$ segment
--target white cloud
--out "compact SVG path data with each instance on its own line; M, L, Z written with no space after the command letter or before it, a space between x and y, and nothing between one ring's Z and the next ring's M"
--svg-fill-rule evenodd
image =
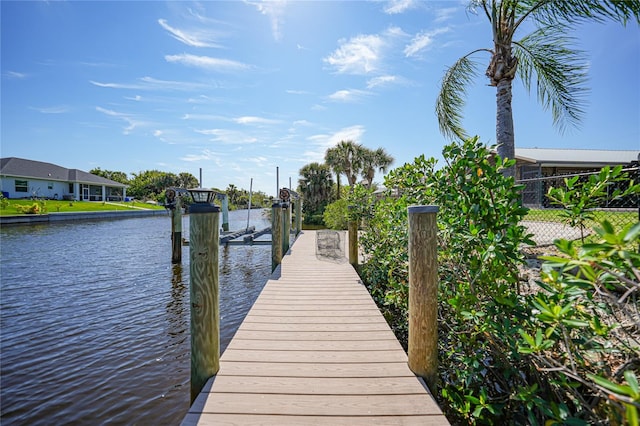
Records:
M385 45L385 40L380 35L359 35L347 41L342 39L340 42L340 47L323 60L335 69L338 73L355 74L367 74L375 71L379 68L383 49Z
M196 130L196 132L207 136L212 136L211 141L220 142L224 144L237 145L250 144L254 143L259 140L253 136L243 133L243 132L225 129L215 128L217 129L210 129Z
M69 111L69 107L64 105L57 105L59 106L43 107L32 107L30 108L45 114L60 114L65 113Z
M96 109L97 111L109 116L117 118L127 123L127 126L123 130L123 134L127 135L131 133L135 129L142 126L148 124L142 121L137 120L129 114L117 112L113 110L106 109L98 106Z
M166 55L164 59L168 62L173 62L204 69L209 71L224 72L231 72L247 70L251 67L246 64L236 61L205 56L198 56L184 53L186 54L172 55Z
M392 75L385 75L381 76L375 77L367 81L367 88L371 89L375 87L387 85L395 83L399 81L399 77Z
M211 32L191 31L185 31L170 26L165 19L159 19L158 22L169 34L177 40L189 46L196 47L223 47L214 41L214 36Z
M7 78L14 79L23 79L27 77L27 74L13 71L6 71L2 74Z
M404 52L405 56L408 57L416 56L421 52L428 49L434 41L435 36L449 31L449 27L444 27L431 31L427 32L423 31L415 35L411 42L405 47Z
M199 154L189 154L180 158L180 160L190 162L196 162L215 159L220 155L209 150L205 149Z
M312 93L306 91L300 90L289 90L291 89L284 91L288 94L297 95L308 95Z
M338 42L340 46L331 54L322 60L335 69L337 73L351 74L358 75L374 74L380 71L383 66L384 56L387 51L392 46L396 39L407 37L407 34L400 28L396 26L390 26L379 34L358 35L348 40L343 39Z
M323 161L326 150L335 146L341 141L346 141L350 140L359 144L366 129L361 125L355 125L341 129L332 134L320 134L311 136L307 138L310 141L318 148L316 149L305 152L305 158L311 159L311 161Z
M390 0L384 8L384 12L388 14L399 14L404 12L417 6L416 0Z
M355 89L346 89L337 91L327 97L329 101L338 102L343 102L347 103L352 102L357 102L361 100L372 93L366 91Z
M138 83L104 83L90 80L90 83L96 86L106 88L121 89L144 90L165 90L188 91L201 90L199 89L211 88L211 83L205 84L155 79L149 76L140 78Z
M454 7L450 7L452 8L440 8L436 9L436 18L434 22L437 23L441 23L450 19L452 15L460 10L461 9Z
M286 0L268 0L270 1L249 2L247 3L254 5L258 11L270 19L272 32L273 36L276 41L280 41L283 36L282 28L284 17L284 13L286 4Z
M258 125L263 124L277 124L281 121L259 117L251 116L244 116L242 117L238 117L232 120L239 124L245 124L249 125L254 124Z

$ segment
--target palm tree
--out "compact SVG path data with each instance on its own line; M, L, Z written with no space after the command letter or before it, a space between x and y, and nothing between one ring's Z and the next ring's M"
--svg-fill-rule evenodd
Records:
M325 160L338 177L342 173L346 175L349 185L353 186L357 181L358 176L361 171L363 166L362 161L364 148L359 144L350 140L346 141L341 141L333 148L329 148L325 155Z
M314 215L322 215L324 209L331 201L331 192L333 185L331 171L328 165L315 162L303 166L299 171L300 176L298 188L304 200L303 208L305 215L305 221Z
M382 147L375 150L364 149L362 162L363 166L362 171L362 177L367 187L371 187L376 171L385 172L389 166L394 162L394 158L387 153Z
M336 184L337 188L336 199L340 199L341 195L340 174L344 173L343 166L343 162L339 154L337 147L328 149L325 154L325 162L330 169L336 176Z
M554 124L562 132L566 126L579 124L582 114L581 99L587 90L583 85L586 79L588 64L582 52L570 48L571 37L565 35L578 24L589 20L600 22L608 18L624 23L632 17L640 23L640 0L471 0L469 11L484 13L492 28L493 38L493 48L483 48L475 50L465 55L446 71L436 103L436 111L441 132L449 137L467 137L461 123L467 85L477 76L478 66L470 57L477 53L489 53L490 59L485 75L489 78L490 85L497 88L496 138L498 155L503 158L514 159L515 141L512 110L512 81L519 76L529 92L533 81L537 81L536 86L539 101L545 109L551 109ZM518 40L514 39L516 31L528 22L532 22L537 29ZM512 177L516 170L512 167L504 172Z

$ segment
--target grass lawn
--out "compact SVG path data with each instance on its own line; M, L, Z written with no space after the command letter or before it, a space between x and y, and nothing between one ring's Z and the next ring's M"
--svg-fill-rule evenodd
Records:
M19 206L30 207L34 205L38 205L38 211L42 213L75 212L110 211L141 209L149 209L164 210L163 206L149 204L137 202L113 203L78 201L46 200L42 201L7 199L8 205L0 207L0 215L5 216L26 214L18 210Z
M600 210L594 212L596 221L601 221L606 219L612 223L634 223L638 221L638 211L626 211L622 212L618 211L608 211ZM563 210L557 209L530 209L524 220L533 221L563 222L564 218L562 215Z

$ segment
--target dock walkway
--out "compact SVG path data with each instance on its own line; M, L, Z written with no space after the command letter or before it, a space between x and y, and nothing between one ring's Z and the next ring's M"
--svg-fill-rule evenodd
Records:
M184 419L182 425L445 425L449 424L426 388L407 367L407 356L356 273L345 257L345 233L329 231L303 231L266 285L221 358L219 374L209 380Z

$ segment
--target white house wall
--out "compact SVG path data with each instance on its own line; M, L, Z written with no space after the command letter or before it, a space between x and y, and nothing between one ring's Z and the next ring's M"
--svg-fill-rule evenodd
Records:
M16 199L21 198L29 198L33 196L41 198L55 199L53 198L61 199L65 195L69 195L69 182L50 181L31 178L2 177L1 182L1 191L4 193L10 195L7 197ZM28 192L15 192L15 181L20 180L27 181Z

